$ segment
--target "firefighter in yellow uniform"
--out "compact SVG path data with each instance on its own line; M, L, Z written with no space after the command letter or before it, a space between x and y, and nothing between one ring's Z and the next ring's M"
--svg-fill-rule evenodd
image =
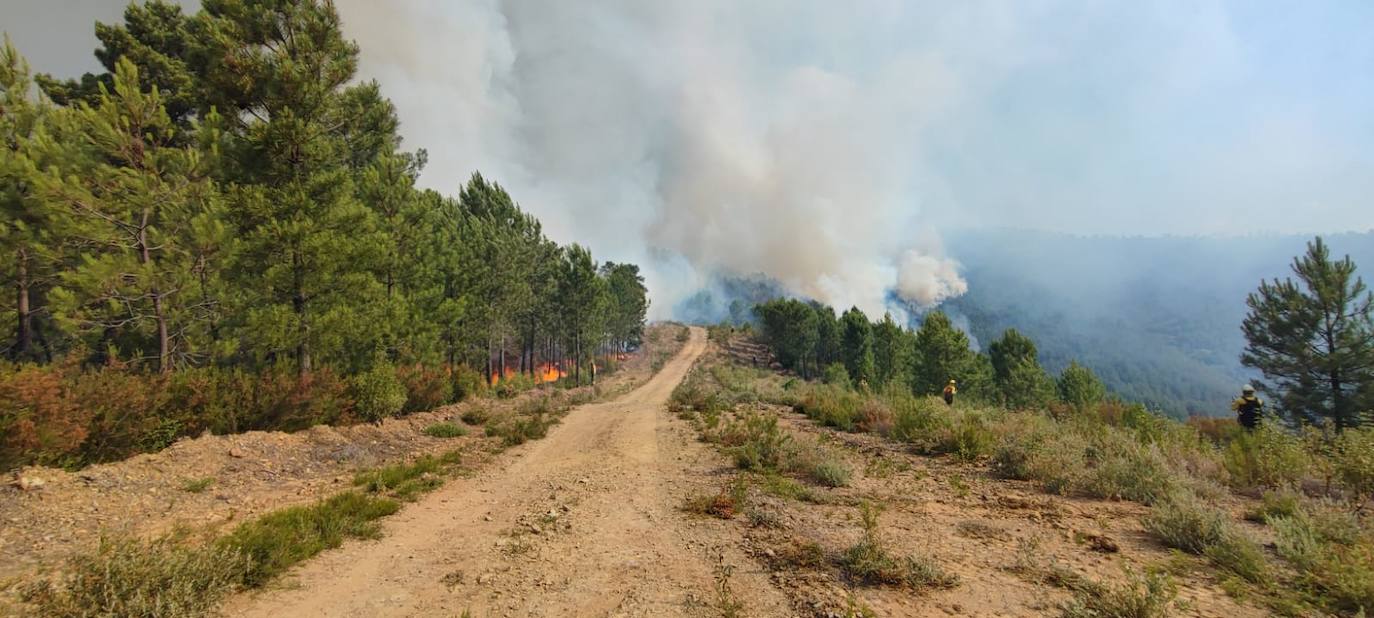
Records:
M1263 401L1255 395L1255 388L1247 383L1242 389L1242 396L1234 400L1231 405L1232 409L1237 415L1237 422L1247 430L1254 430L1258 425L1263 407Z
M957 394L957 385L956 380L951 379L942 391L943 398L947 405L952 405L956 394Z

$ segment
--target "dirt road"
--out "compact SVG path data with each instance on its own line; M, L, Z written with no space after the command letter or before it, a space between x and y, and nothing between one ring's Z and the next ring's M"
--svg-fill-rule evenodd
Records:
M690 341L650 382L617 400L574 409L547 438L506 452L504 459L477 478L457 480L385 521L382 540L349 543L306 564L281 588L235 598L225 608L231 616L456 616L469 609L473 616L575 616L710 615L717 599L716 578L720 562L736 567L730 586L761 615L788 615L787 600L739 549L729 530L707 524L679 511L686 490L721 472L718 459L679 425L670 424L665 402L707 344L704 331L693 328Z

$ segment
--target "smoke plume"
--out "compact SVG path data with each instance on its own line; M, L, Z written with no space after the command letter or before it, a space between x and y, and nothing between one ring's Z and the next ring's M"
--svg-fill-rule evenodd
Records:
M472 168L503 181L557 240L586 242L603 258L644 262L658 317L715 276L763 273L797 295L820 299L843 309L855 304L874 316L903 305L887 302L894 294L907 305L930 306L967 290L956 263L933 250L935 231L922 207L922 141L927 127L959 100L968 85L955 77L948 54L894 44L905 34L881 26L902 9L900 3L816 4L624 0L586 3L525 0L388 4L342 0L345 28L363 48L362 73L409 94L394 98L404 124L441 128L447 142L437 144L409 132L410 145L431 151L424 183L453 192Z

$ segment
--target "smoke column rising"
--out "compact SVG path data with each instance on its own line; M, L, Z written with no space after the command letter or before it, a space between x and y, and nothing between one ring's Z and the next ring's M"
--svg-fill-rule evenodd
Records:
M929 306L967 290L956 263L942 255L932 226L923 223L921 192L923 132L968 89L946 54L895 44L908 34L882 27L903 10L900 2L870 2L857 5L665 1L547 2L533 0L388 3L342 0L345 29L363 46L362 72L393 92L404 126L440 127L444 143L408 133L411 147L426 147L432 156L423 183L453 193L473 168L502 181L558 240L588 243L602 259L634 260L646 265L657 317L715 274L767 274L794 293L881 316L891 292L910 305Z

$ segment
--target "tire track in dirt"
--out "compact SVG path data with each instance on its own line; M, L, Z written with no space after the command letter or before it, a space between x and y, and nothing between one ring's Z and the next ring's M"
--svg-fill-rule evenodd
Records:
M492 470L476 478L456 480L385 521L382 540L352 542L316 558L294 572L285 586L234 598L225 607L227 614L241 616L378 616L457 615L468 609L475 616L583 616L712 615L718 561L738 567L730 585L756 615L788 615L788 600L742 551L739 531L698 521L678 510L685 492L704 475L720 473L718 457L668 421L666 405L671 393L706 347L705 331L694 328L684 349L645 385L616 400L574 409L545 439L510 450Z

